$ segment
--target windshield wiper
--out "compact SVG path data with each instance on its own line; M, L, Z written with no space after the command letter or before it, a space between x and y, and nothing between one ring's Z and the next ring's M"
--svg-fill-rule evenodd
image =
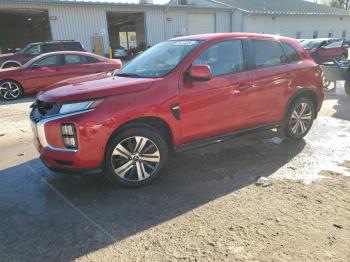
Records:
M115 76L126 77L141 77L137 74L133 73L118 73L114 75L117 75Z

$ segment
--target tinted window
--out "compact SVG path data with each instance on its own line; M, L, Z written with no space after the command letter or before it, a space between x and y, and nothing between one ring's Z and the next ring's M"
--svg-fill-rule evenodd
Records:
M41 67L48 67L59 66L60 64L60 56L50 56L48 57L43 59L36 63L35 64Z
M46 53L50 52L61 51L62 49L61 44L59 43L52 43L48 44L44 44L43 47L43 52Z
M63 42L63 49L66 51L83 51L83 49L80 43L78 42Z
M65 55L65 64L72 64L70 65L78 64L82 64L81 57L82 56L76 55Z
M288 55L290 61L293 62L300 61L301 59L301 57L297 50L289 44L287 43L282 43L285 53Z
M86 56L82 56L82 57L84 61L84 63L96 63L101 62L100 60L94 57Z
M254 63L256 68L258 68L274 66L280 65L287 62L287 59L279 43L279 42L274 41L258 40L253 40L252 43L252 49L254 57Z
M96 63L101 62L101 61L94 57L87 56L81 55L65 55L65 64L71 64L69 65L79 64L83 64Z
M213 45L208 48L195 60L193 64L204 64L209 65L212 71L213 76L215 76L233 73L241 71L244 69L244 60L243 49L241 40L235 40L233 41L224 41Z

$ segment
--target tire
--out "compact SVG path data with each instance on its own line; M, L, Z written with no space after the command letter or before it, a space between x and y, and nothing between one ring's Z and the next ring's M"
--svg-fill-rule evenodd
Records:
M123 130L112 137L107 147L107 152L105 158L105 174L111 182L130 187L138 187L149 183L153 180L158 177L161 171L166 164L169 156L169 150L166 142L162 136L154 129L146 125L142 125L138 126L131 126Z
M3 80L5 81L0 81L0 97L5 100L14 100L20 98L23 94L24 92L22 87L18 82L11 80Z
M296 99L291 105L288 110L284 122L284 128L283 128L285 136L288 138L296 140L302 139L310 130L312 126L315 115L315 105L310 99L303 97Z
M20 67L20 64L13 62L9 62L5 64L4 64L2 68L2 69L6 69L14 67Z
M345 92L349 97L350 95L350 81L346 81L345 84L344 88L345 86Z

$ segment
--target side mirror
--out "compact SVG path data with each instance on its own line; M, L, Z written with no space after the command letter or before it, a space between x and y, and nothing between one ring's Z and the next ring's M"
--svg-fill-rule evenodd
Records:
M190 80L195 81L207 81L211 80L212 76L212 72L210 68L210 66L202 64L201 64L192 65L192 66L190 70L189 75Z

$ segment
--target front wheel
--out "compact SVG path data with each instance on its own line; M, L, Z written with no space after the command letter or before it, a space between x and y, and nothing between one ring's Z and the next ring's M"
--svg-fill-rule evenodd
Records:
M312 126L315 114L315 106L311 100L307 98L298 98L293 102L288 111L285 119L284 128L284 132L287 137L293 139L302 139L310 130Z
M105 162L106 164L106 175L109 180L125 186L134 187L143 185L148 183L157 177L160 173L162 169L166 164L168 157L168 149L167 144L159 133L151 127L143 126L140 127L137 126L128 128L113 136L108 146Z
M19 98L23 95L23 91L22 86L18 83L14 81L10 80L0 81L0 97L6 100L14 100Z

